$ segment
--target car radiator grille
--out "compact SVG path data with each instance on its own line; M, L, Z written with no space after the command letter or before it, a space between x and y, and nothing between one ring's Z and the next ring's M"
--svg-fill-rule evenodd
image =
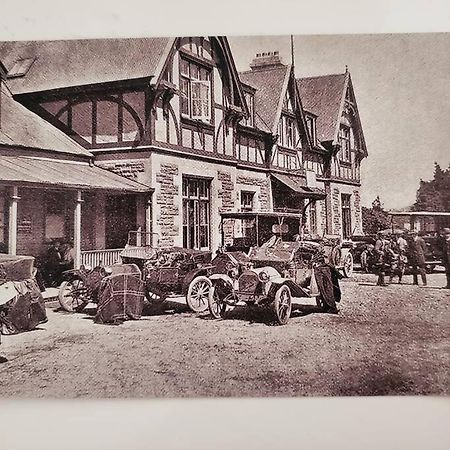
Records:
M246 293L252 293L252 294L256 292L259 282L258 276L256 273L252 272L245 272L240 276L239 281L239 292Z

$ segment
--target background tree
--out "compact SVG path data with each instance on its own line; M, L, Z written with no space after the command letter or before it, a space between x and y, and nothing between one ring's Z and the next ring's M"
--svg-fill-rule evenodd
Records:
M388 213L384 210L381 201L378 195L372 203L372 208L362 207L362 218L363 230L365 234L376 234L378 231L392 227L391 226L391 222Z
M439 164L435 163L434 178L429 181L420 180L420 185L417 191L416 200L413 209L417 211L450 211L450 165L446 170L442 170Z

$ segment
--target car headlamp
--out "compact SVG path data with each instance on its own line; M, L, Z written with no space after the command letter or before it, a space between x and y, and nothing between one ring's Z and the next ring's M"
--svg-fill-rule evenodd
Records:
M235 267L233 267L228 270L228 274L230 278L237 278L238 276L238 269Z
M267 272L263 271L261 271L258 276L260 281L263 282L267 282L269 280L269 276Z

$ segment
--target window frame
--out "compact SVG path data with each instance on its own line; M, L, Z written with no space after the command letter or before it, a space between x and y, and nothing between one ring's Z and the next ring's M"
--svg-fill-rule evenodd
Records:
M207 64L203 64L188 57L184 54L180 53L179 64L179 79L180 113L182 117L186 117L195 120L200 120L206 123L212 123L213 91L213 68ZM194 108L200 109L200 114L194 114ZM198 105L194 106L196 101ZM184 71L187 67L188 71ZM183 105L187 104L187 108ZM196 97L193 96L196 92ZM203 113L206 109L206 114ZM207 79L202 79L204 77Z
M211 246L211 179L199 177L182 175L182 232L183 248L202 250L208 250ZM192 219L188 214L193 213ZM191 235L191 228L194 229ZM204 216L201 215L204 211Z
M340 158L343 162L351 163L351 132L350 127L342 124L341 123L339 133L339 142L341 147Z
M341 194L341 205L342 227L342 233L344 240L350 237L352 232L352 228L351 205L351 194Z

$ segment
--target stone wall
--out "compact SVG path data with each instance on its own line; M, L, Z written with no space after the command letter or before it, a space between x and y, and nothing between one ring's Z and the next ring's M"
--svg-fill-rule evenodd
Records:
M227 172L219 171L217 173L217 178L219 182L218 198L221 199L221 206L219 206L219 212L229 212L234 210L235 203L234 199L235 187L231 174Z
M260 188L259 197L259 202L261 211L270 211L270 195L269 182L268 178L264 179L238 175L236 181L238 183L245 185L253 186L257 186Z
M137 179L140 173L143 173L145 170L145 166L143 162L137 161L117 161L113 162L103 162L99 165L104 168L109 170L119 175L132 179Z
M355 229L355 233L359 233L362 234L362 216L361 207L360 194L358 190L354 190L353 193L353 203L354 217L355 223L354 221L353 228Z
M179 198L179 187L175 183L175 177L178 177L179 171L178 166L173 164L161 164L160 171L156 173L157 191L155 199L159 214L157 214L156 222L159 229L160 244L169 246L174 245L174 238L179 235L179 228L176 224L176 218L180 215Z
M342 231L341 222L341 213L340 196L340 192L338 188L333 188L332 193L332 216L333 214L332 221L333 229L332 233L334 234L338 234L340 235Z

